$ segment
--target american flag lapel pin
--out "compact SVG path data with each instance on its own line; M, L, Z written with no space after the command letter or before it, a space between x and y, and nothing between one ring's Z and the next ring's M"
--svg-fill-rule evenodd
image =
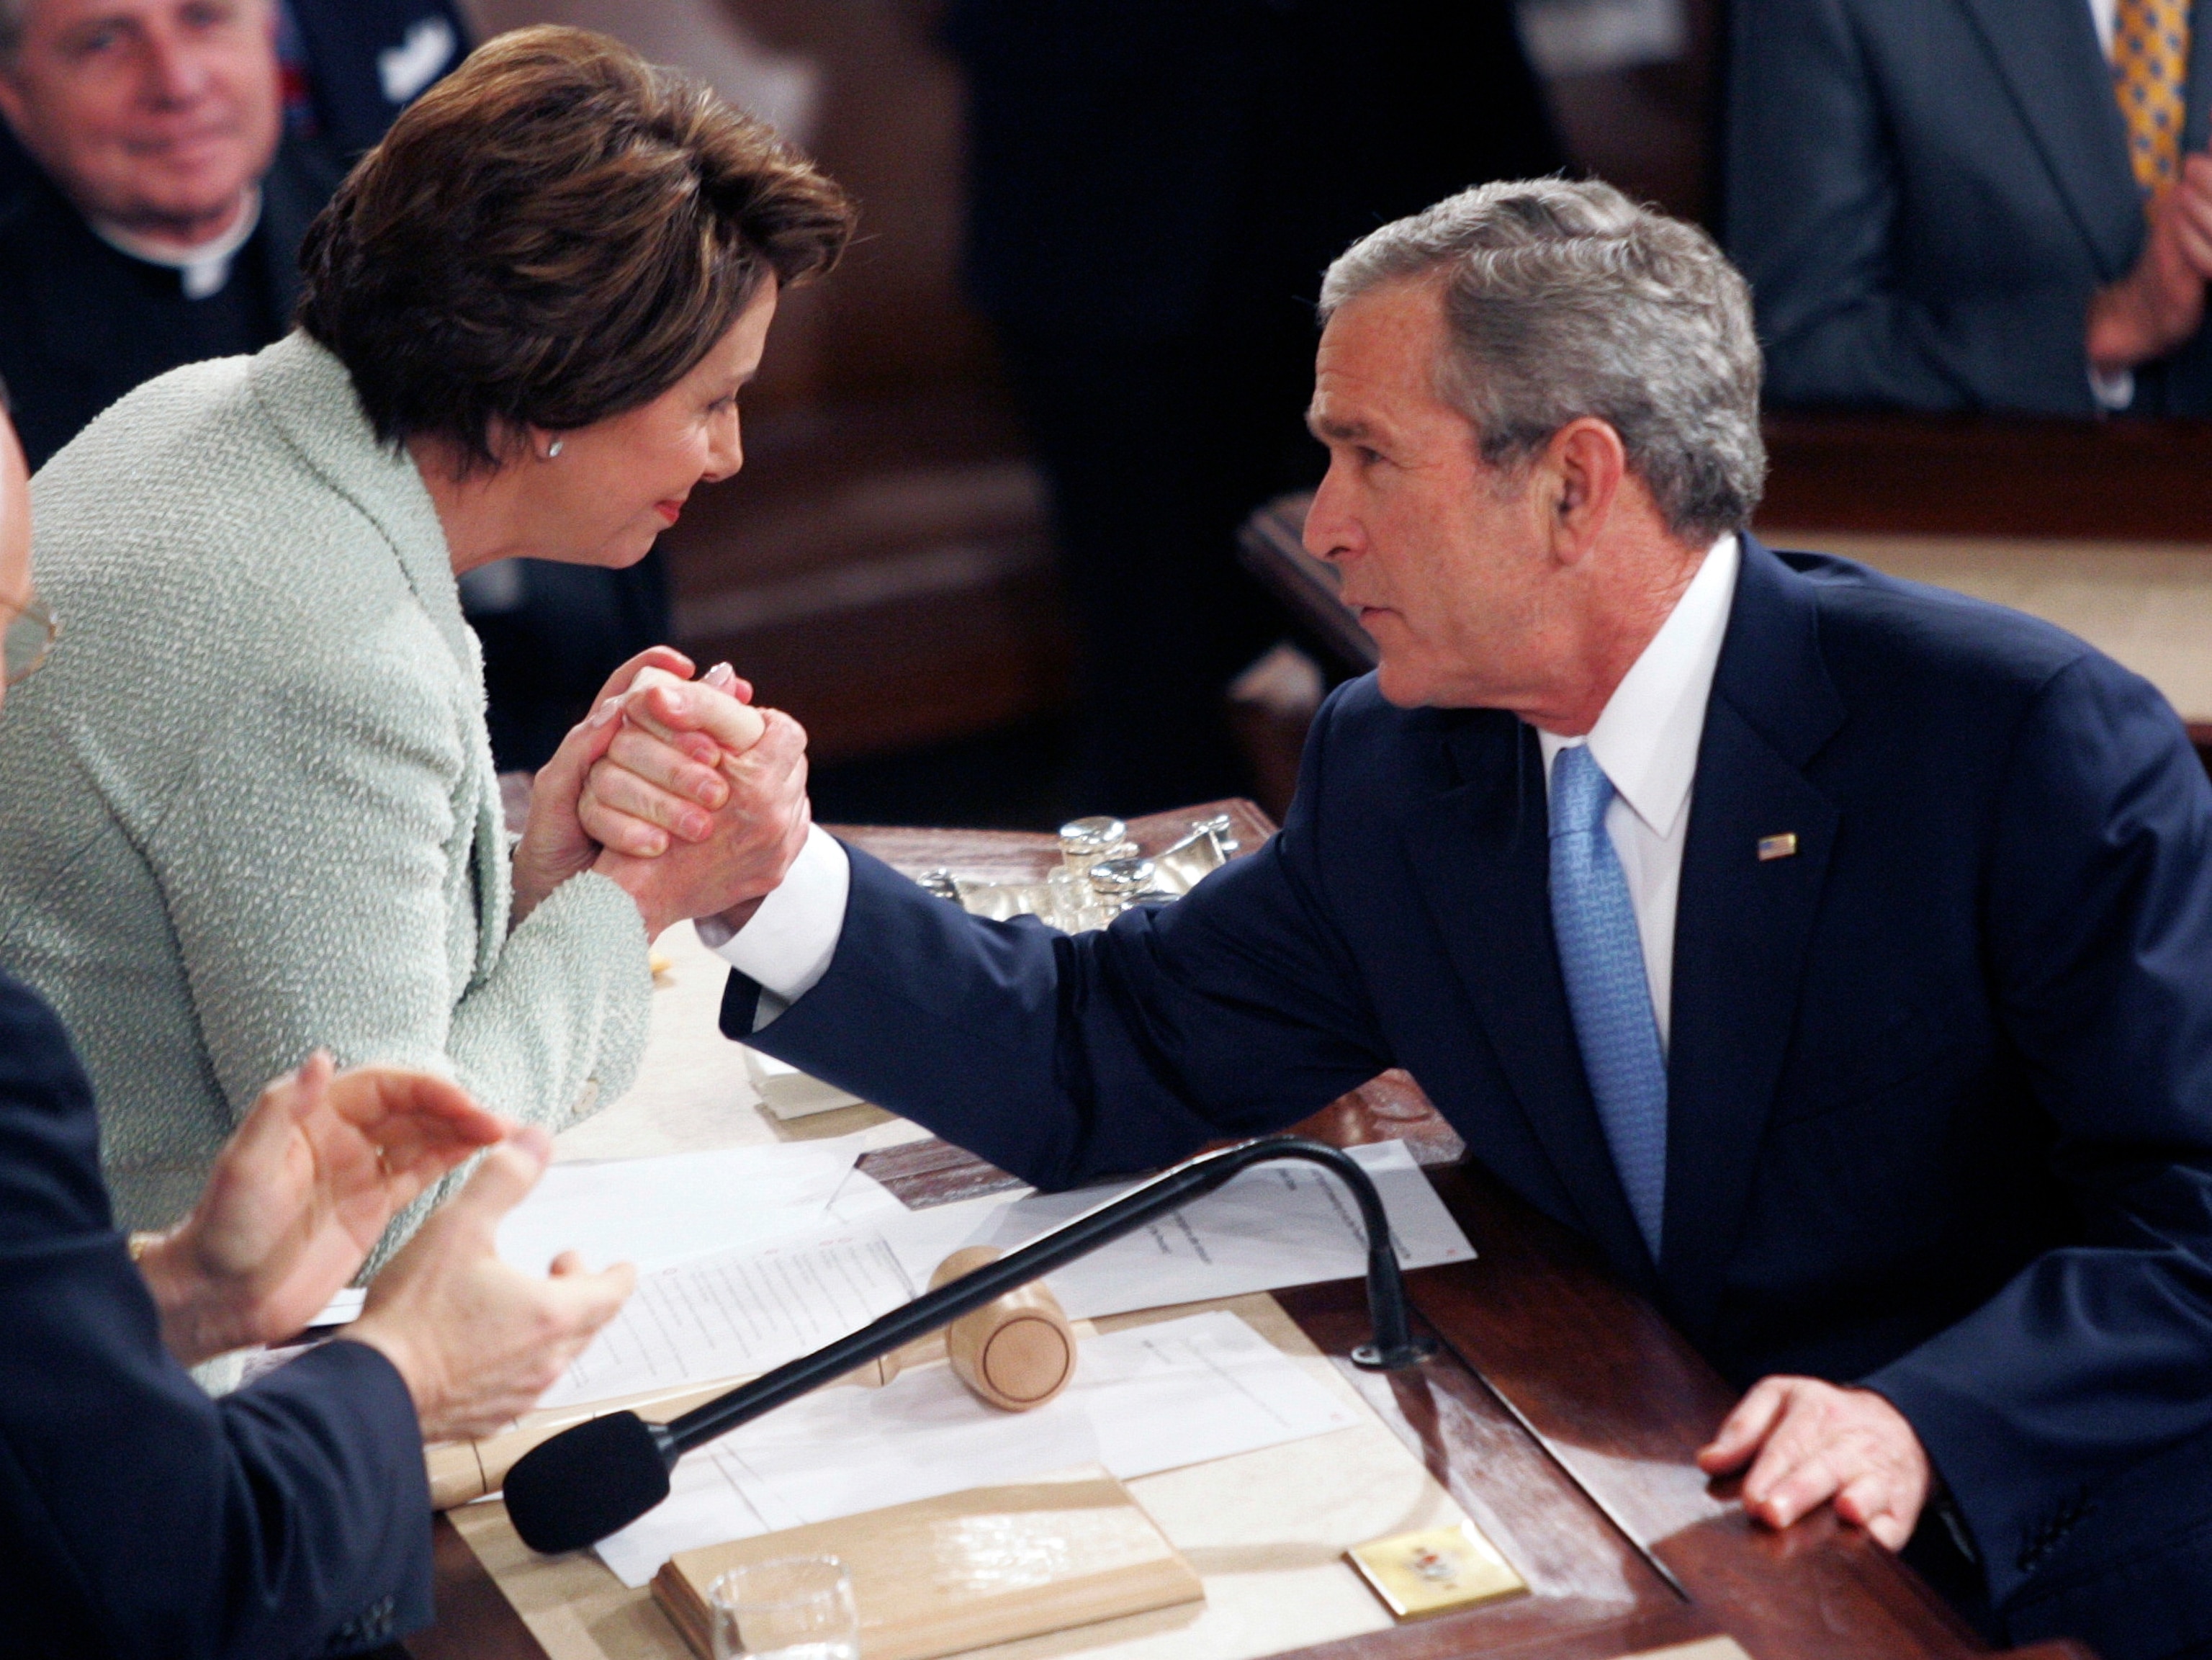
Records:
M1793 831L1760 837L1757 842L1757 858L1762 862L1792 857L1798 852L1798 837Z

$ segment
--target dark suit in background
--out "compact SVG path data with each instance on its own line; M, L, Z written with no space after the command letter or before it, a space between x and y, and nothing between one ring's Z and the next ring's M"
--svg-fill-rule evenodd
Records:
M297 247L336 185L337 174L316 149L286 140L264 180L261 224L236 255L223 289L204 300L186 297L178 271L131 258L95 236L76 209L40 173L0 211L0 373L14 398L14 417L31 466L35 471L110 404L145 381L186 362L257 351L288 332L300 285Z
M452 0L283 0L301 45L314 133L341 164L348 165L376 143L405 106L465 58L470 46L467 27Z
M1753 287L1773 403L2091 415L2097 411L2087 377L2084 320L2094 291L2128 275L2143 249L2148 228L2112 81L2086 0L1741 0L1734 8L1725 167L1725 244ZM2131 413L2212 415L2212 343L2203 331L2163 362L2137 368ZM2183 149L2203 148L2212 78L2212 3L2195 5Z
M282 0L301 61L286 64L301 75L296 108L288 85L288 131L323 148L340 173L379 139L407 102L460 59L469 47L466 27L451 0ZM9 131L0 123L0 202L4 202L41 175ZM441 33L452 44L445 58L434 57Z
M1170 1162L1216 1137L1278 1131L1389 1066L1408 1067L1477 1157L1528 1201L1587 1237L1735 1383L1784 1371L1870 1383L1911 1420L1980 1552L1978 1574L1924 1522L1915 1558L1953 1571L1963 1608L2014 1638L2086 1637L2107 1660L2156 1660L2212 1642L2212 790L2178 720L2154 689L2071 637L2015 613L1748 541L1698 751L1675 936L1662 1257L1652 1262L1616 1175L1582 1064L1553 938L1544 775L1536 733L1504 712L1392 708L1367 678L1339 690L1317 720L1283 833L1176 904L1077 938L972 918L857 852L845 929L825 977L758 1032L753 982L732 976L724 1030L1049 1187ZM1759 841L1794 831L1795 856L1760 860Z
M383 1355L361 1343L331 1342L224 1400L211 1401L161 1347L155 1305L112 1220L99 1170L97 1116L89 1085L54 1014L19 983L0 976L0 1649L11 1655L170 1659L352 1654L386 1644L430 1620L429 1511L419 1429L407 1386Z
M997 328L1047 476L1083 648L1083 788L1088 810L1131 814L1218 795L1243 784L1221 709L1225 683L1283 631L1280 618L1234 564L1234 528L1261 500L1317 479L1322 456L1302 430L1316 341L1312 309L1324 267L1354 237L1475 182L1553 171L1561 155L1504 0L1440 8L1395 0L956 0L946 28L968 74L969 125L969 287Z

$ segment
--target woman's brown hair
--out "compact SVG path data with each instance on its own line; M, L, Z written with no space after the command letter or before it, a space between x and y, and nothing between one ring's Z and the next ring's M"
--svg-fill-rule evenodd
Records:
M499 427L580 428L653 400L696 366L770 277L783 287L831 268L849 237L854 210L841 189L760 124L678 73L649 65L619 42L580 29L538 26L495 38L411 106L356 168L305 239L299 325L343 361L379 437L392 444L420 434L447 438L475 463L497 465Z

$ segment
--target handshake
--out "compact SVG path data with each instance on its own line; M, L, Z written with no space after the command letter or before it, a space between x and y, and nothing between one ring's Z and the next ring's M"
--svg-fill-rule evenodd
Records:
M685 919L720 918L732 930L741 927L783 877L805 842L811 824L803 729L786 714L751 707L751 688L722 664L695 680L691 661L669 648L655 648L625 664L605 685L592 714L573 730L534 781L529 818L515 857L515 922L562 883L585 869L595 870L623 886L636 903L649 939Z

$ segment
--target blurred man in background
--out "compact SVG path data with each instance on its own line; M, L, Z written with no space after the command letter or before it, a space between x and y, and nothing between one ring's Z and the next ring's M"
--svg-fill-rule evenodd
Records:
M1444 9L1393 0L955 0L946 36L968 71L970 119L968 283L997 330L1054 495L1056 526L1081 635L1082 797L1088 809L1131 814L1205 800L1244 787L1223 708L1226 683L1282 632L1281 618L1235 563L1235 528L1271 496L1315 483L1325 459L1302 427L1312 371L1314 301L1326 265L1353 237L1471 183L1552 172L1562 156L1505 0Z
M407 104L460 60L468 45L452 0L0 0L0 112L20 144L12 170L0 157L0 372L15 392L18 428L32 467L40 467L108 405L143 381L190 362L255 352L288 332L299 289L297 252L307 229L349 166ZM532 769L545 758L612 667L668 633L665 573L658 553L629 571L581 570L517 561L474 575L463 599L483 640L495 751L502 768Z
M287 134L319 143L342 168L377 141L400 110L458 62L467 50L468 31L453 0L277 0L277 41ZM5 125L0 125L0 203L10 199L40 175Z
M1763 0L1733 9L1725 240L1753 289L1773 403L2092 415L2100 412L2212 415L2212 345L2201 329L2212 261L2212 156L2205 154L2212 89L2212 6L2199 0Z
M465 42L447 0L28 0L0 1L0 370L13 388L21 435L34 470L117 397L184 362L257 350L289 330L300 240L354 156L376 141L396 112L461 58Z
M322 155L283 138L275 12L269 0L0 0L0 111L38 170L0 217L0 369L15 393L18 427L34 470L118 398L147 380L189 362L257 350L284 333L297 290L296 250L307 225L335 185L336 173Z

